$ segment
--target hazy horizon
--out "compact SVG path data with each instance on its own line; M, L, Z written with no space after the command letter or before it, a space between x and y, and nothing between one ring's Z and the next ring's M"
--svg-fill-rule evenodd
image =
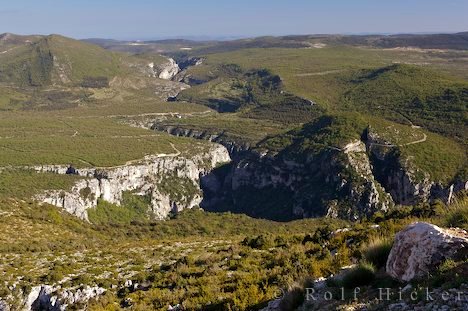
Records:
M334 36L332 35L341 36L366 36L379 35L383 36L402 35L424 35L447 34L454 34L468 32L468 30L459 30L461 31L445 32L406 32L384 33L374 33L370 32L354 33L318 33L290 34L274 35L276 34L266 34L253 36L243 35L234 36L224 35L215 35L211 36L205 35L194 36L186 35L162 36L150 37L122 38L102 37L81 37L81 38L69 36L57 32L53 33L21 33L5 31L7 32L0 32L0 34L8 33L16 35L36 35L40 36L55 35L60 35L79 40L104 40L127 41L147 41L170 40L174 40L205 41L226 41L243 39L267 37L301 36Z
M433 0L417 0L411 1L397 0L390 3L382 3L370 0L359 0L355 1L335 0L325 2L298 0L288 1L241 0L234 2L207 0L183 4L164 1L136 0L132 1L120 0L113 1L103 0L98 2L89 0L75 1L44 0L40 2L29 0L16 0L2 4L0 11L0 33L7 32L22 34L60 34L78 39L99 38L122 40L149 40L182 38L203 39L229 39L268 36L323 34L383 34L452 33L468 31L468 21L464 16L468 9L468 2L460 0L439 1Z

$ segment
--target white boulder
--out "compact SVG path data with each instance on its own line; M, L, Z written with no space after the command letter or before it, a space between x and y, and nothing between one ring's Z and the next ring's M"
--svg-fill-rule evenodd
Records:
M386 264L386 270L389 275L401 281L409 281L415 278L427 277L431 272L435 268L446 259L452 258L459 258L467 256L468 250L468 234L465 230L457 229L443 229L437 226L423 222L417 222L408 226L397 234Z

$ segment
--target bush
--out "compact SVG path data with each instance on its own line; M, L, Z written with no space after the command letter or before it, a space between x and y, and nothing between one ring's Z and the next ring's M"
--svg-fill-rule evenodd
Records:
M371 239L369 243L363 248L363 256L366 261L372 264L377 268L385 267L389 254L393 245L393 239L379 237Z
M369 285L375 278L375 268L373 264L368 262L361 262L358 266L346 273L342 280L342 286L346 288L354 288L360 286Z
M104 88L109 87L109 81L107 77L93 77L87 76L83 78L81 85L81 86L87 88Z
M274 246L274 242L272 237L268 235L259 235L259 236L249 239L250 238L245 238L242 243L243 245L248 246L255 249L266 249L270 248Z

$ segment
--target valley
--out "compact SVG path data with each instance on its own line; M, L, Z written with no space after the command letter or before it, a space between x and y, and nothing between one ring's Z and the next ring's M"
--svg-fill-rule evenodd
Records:
M86 310L262 310L278 297L289 297L313 279L339 274L341 267L361 263L373 239L391 237L414 221L426 221L442 226L467 228L468 163L467 158L468 61L462 33L434 38L433 46L421 37L315 36L266 37L224 42L200 42L181 40L130 42L103 40L75 40L58 35L28 36L5 34L0 35L0 283L0 310L58 310L62 307ZM466 266L466 260L459 260L456 268L440 271L440 283L449 286L446 274ZM303 297L280 310L296 310L305 301ZM456 276L456 281L466 285L466 275ZM399 46L408 40L415 46Z

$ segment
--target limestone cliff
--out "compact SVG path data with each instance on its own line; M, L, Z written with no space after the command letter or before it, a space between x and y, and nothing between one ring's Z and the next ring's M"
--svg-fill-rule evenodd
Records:
M247 213L252 216L281 220L328 215L328 216L355 219L382 210L386 210L393 205L392 198L386 193L378 182L374 179L364 143L357 141L349 143L343 150L327 150L317 156L304 159L295 158L287 154L272 156L256 152L244 153L242 158L233 162L227 174L215 171L202 179L202 185L206 182L209 186L204 186L205 196L202 206L206 209L219 209L219 206L225 206L228 210Z
M153 62L149 63L145 71L151 76L166 80L170 80L177 75L180 71L179 65L176 63L174 59L168 57L167 62L160 64L157 65Z
M229 162L230 158L226 149L219 145L213 145L206 153L197 155L190 158L179 156L162 155L146 157L137 163L132 163L116 167L100 168L88 168L76 170L66 166L38 166L33 169L42 172L51 172L61 174L72 173L83 177L69 190L56 190L44 192L36 197L40 201L61 207L68 212L83 219L88 220L88 209L96 207L100 199L116 204L121 204L123 192L130 191L138 195L149 195L151 199L151 206L150 217L158 219L164 219L172 212L176 212L199 205L202 199L199 183L200 176L204 175L221 163ZM173 190L161 185L169 182L174 185Z

